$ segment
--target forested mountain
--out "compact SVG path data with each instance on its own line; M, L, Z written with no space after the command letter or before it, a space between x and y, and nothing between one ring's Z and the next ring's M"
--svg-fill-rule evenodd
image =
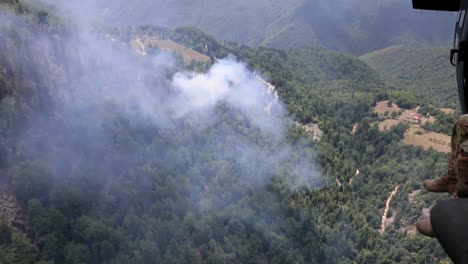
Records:
M454 108L458 107L458 99L455 72L455 68L450 63L449 47L416 48L412 48L400 46L393 46L382 50L376 51L359 57L374 69L382 78L387 84L404 89L412 91L420 98L430 102L434 105L439 106L445 105Z
M382 118L372 111L377 101L390 100L409 108L414 106L413 94L388 85L385 79L359 58L318 47L282 50L261 47L255 48L231 42L220 42L199 30L185 27L177 29L98 26L85 18L86 2L72 9L57 5L27 5L19 0L0 4L0 165L0 214L7 214L0 222L0 263L334 263L437 263L446 259L437 241L413 234L414 224L439 197L421 190L421 182L444 172L448 156L444 153L401 144L408 126L404 123L381 132L378 125ZM211 62L186 64L178 56L157 47L145 47L143 39L158 35L210 56ZM316 123L324 133L320 140L313 140L302 125ZM396 190L387 215L386 204L392 190ZM265 85L266 80L276 88L279 98ZM417 101L430 110L429 102Z
M213 35L218 39L237 42L254 46L260 45L277 48L289 48L306 47L312 44L343 51L361 54L399 44L419 46L448 44L452 37L455 14L414 11L411 7L411 1L401 0L338 0L334 1L322 0L283 0L279 1L265 0L252 1L248 0L231 1L227 0L179 0L171 1L135 0L130 4L124 0L108 1L103 0L93 1L78 1L80 5L69 4L77 1L73 0L66 3L87 14L93 14L97 21L122 26L139 26L148 24L165 27L191 26L199 28Z
M344 0L338 1L304 0L293 9L285 12L277 19L268 25L266 34L259 43L263 45L280 48L301 47L312 44L324 46L328 48L360 54L398 44L417 46L446 43L451 40L452 29L455 19L454 14L434 13L426 13L412 10L410 1L390 0L375 1L371 0L361 1L352 1Z

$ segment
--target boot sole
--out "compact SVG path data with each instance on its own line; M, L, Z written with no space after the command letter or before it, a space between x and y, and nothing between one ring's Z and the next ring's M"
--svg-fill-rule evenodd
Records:
M458 185L454 184L453 185L442 188L433 188L426 186L423 187L428 191L436 193L448 193L452 194L456 192L457 188L457 186Z
M464 182L466 183L459 183L457 186L457 193L459 197L466 197L464 198L468 197L468 182Z
M416 223L416 228L420 234L421 234L425 236L433 238L436 237L435 233L432 231L427 230L417 224Z

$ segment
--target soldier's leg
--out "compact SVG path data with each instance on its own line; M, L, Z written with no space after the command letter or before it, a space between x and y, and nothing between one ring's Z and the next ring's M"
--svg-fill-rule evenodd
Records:
M460 151L460 144L466 140L468 140L468 114L467 114L460 116L452 134L451 149L452 147L452 158L457 157Z
M468 115L462 115L458 120L453 130L451 140L451 157L449 163L447 174L442 178L435 180L428 180L424 182L424 187L430 191L456 193L457 196L464 196L468 194L468 184L464 184L468 182ZM422 234L431 237L435 236L430 219L425 219L416 223L416 229Z
M459 146L459 153L457 161L457 191L456 195L459 197L468 197L468 139L465 139Z
M468 140L468 115L461 115L453 129L451 140L451 156L448 167L447 173L442 177L438 179L434 180L428 180L424 181L424 186L428 191L437 192L444 192L453 193L456 191L457 177L457 161L460 151L460 145L463 141Z
M468 197L468 115L462 115L458 120L453 130L451 141L451 157L447 174L443 177L437 180L429 180L424 182L424 186L430 191L455 193L456 196L463 197ZM432 237L436 236L435 235L429 218L416 223L416 228L421 234Z
M416 227L419 232L420 233L426 236L431 237L435 237L435 233L434 233L430 219L426 219L419 221L416 223Z

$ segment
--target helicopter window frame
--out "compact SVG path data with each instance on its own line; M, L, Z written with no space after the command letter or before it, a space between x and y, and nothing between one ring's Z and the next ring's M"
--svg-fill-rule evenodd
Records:
M462 37L463 32L467 14L467 10L465 9L461 9L458 14L455 30L454 39L454 44L453 42L454 49L457 45L457 44Z
M458 23L462 25L462 27L460 27L462 30L466 19L466 9L461 9L463 10L460 10L459 16L460 16L458 20Z

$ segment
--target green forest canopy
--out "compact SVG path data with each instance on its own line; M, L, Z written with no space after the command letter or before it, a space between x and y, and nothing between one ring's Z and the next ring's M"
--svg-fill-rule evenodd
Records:
M84 56L83 65L63 64L68 35L60 31L40 33L54 48L41 53L36 52L38 34L32 10L16 23L0 26L0 56L0 64L5 70L0 75L0 151L4 160L0 164L1 181L10 182L23 209L28 229L12 231L4 224L0 224L0 260L7 263L324 263L432 263L445 258L444 253L435 240L407 234L423 210L435 202L436 196L423 191L410 202L408 195L421 188L421 180L443 173L446 168L447 155L399 144L406 128L400 125L382 133L377 128L378 117L371 110L375 102L391 98L393 89L375 71L357 58L319 48L309 48L285 51L265 48L252 48L232 43L219 42L199 31L187 29L173 30L171 38L184 44L205 43L210 45L212 54L218 57L231 53L255 70L265 74L276 87L290 115L296 120L305 123L319 120L324 134L321 141L313 142L305 131L286 120L288 135L280 143L258 128L243 112L222 103L217 106L213 117L214 123L198 123L196 115L180 119L171 126L163 127L150 123L143 116L125 114L113 101L97 107L92 94L69 102L80 102L62 113L50 103L58 99L68 100L70 95L86 89L86 83L99 88L92 58ZM259 147L266 156L284 143L291 146L291 156L271 172L267 182L251 184L262 172L249 167L246 172L237 159L222 154L235 147L240 154L244 150L238 144L239 134L244 141ZM323 182L291 187L291 166L296 159L316 163ZM401 186L391 205L394 221L382 236L378 231L386 199L395 185ZM107 70L96 68L104 74L98 78L105 84ZM104 130L109 140L97 137ZM147 61L135 58L134 66ZM350 182L357 169L362 173ZM2 19L12 17L2 11ZM355 134L351 133L354 124L358 124ZM148 82L158 77L150 74ZM105 118L95 123L97 115ZM258 161L269 160L259 155ZM163 73L170 76L174 70Z

